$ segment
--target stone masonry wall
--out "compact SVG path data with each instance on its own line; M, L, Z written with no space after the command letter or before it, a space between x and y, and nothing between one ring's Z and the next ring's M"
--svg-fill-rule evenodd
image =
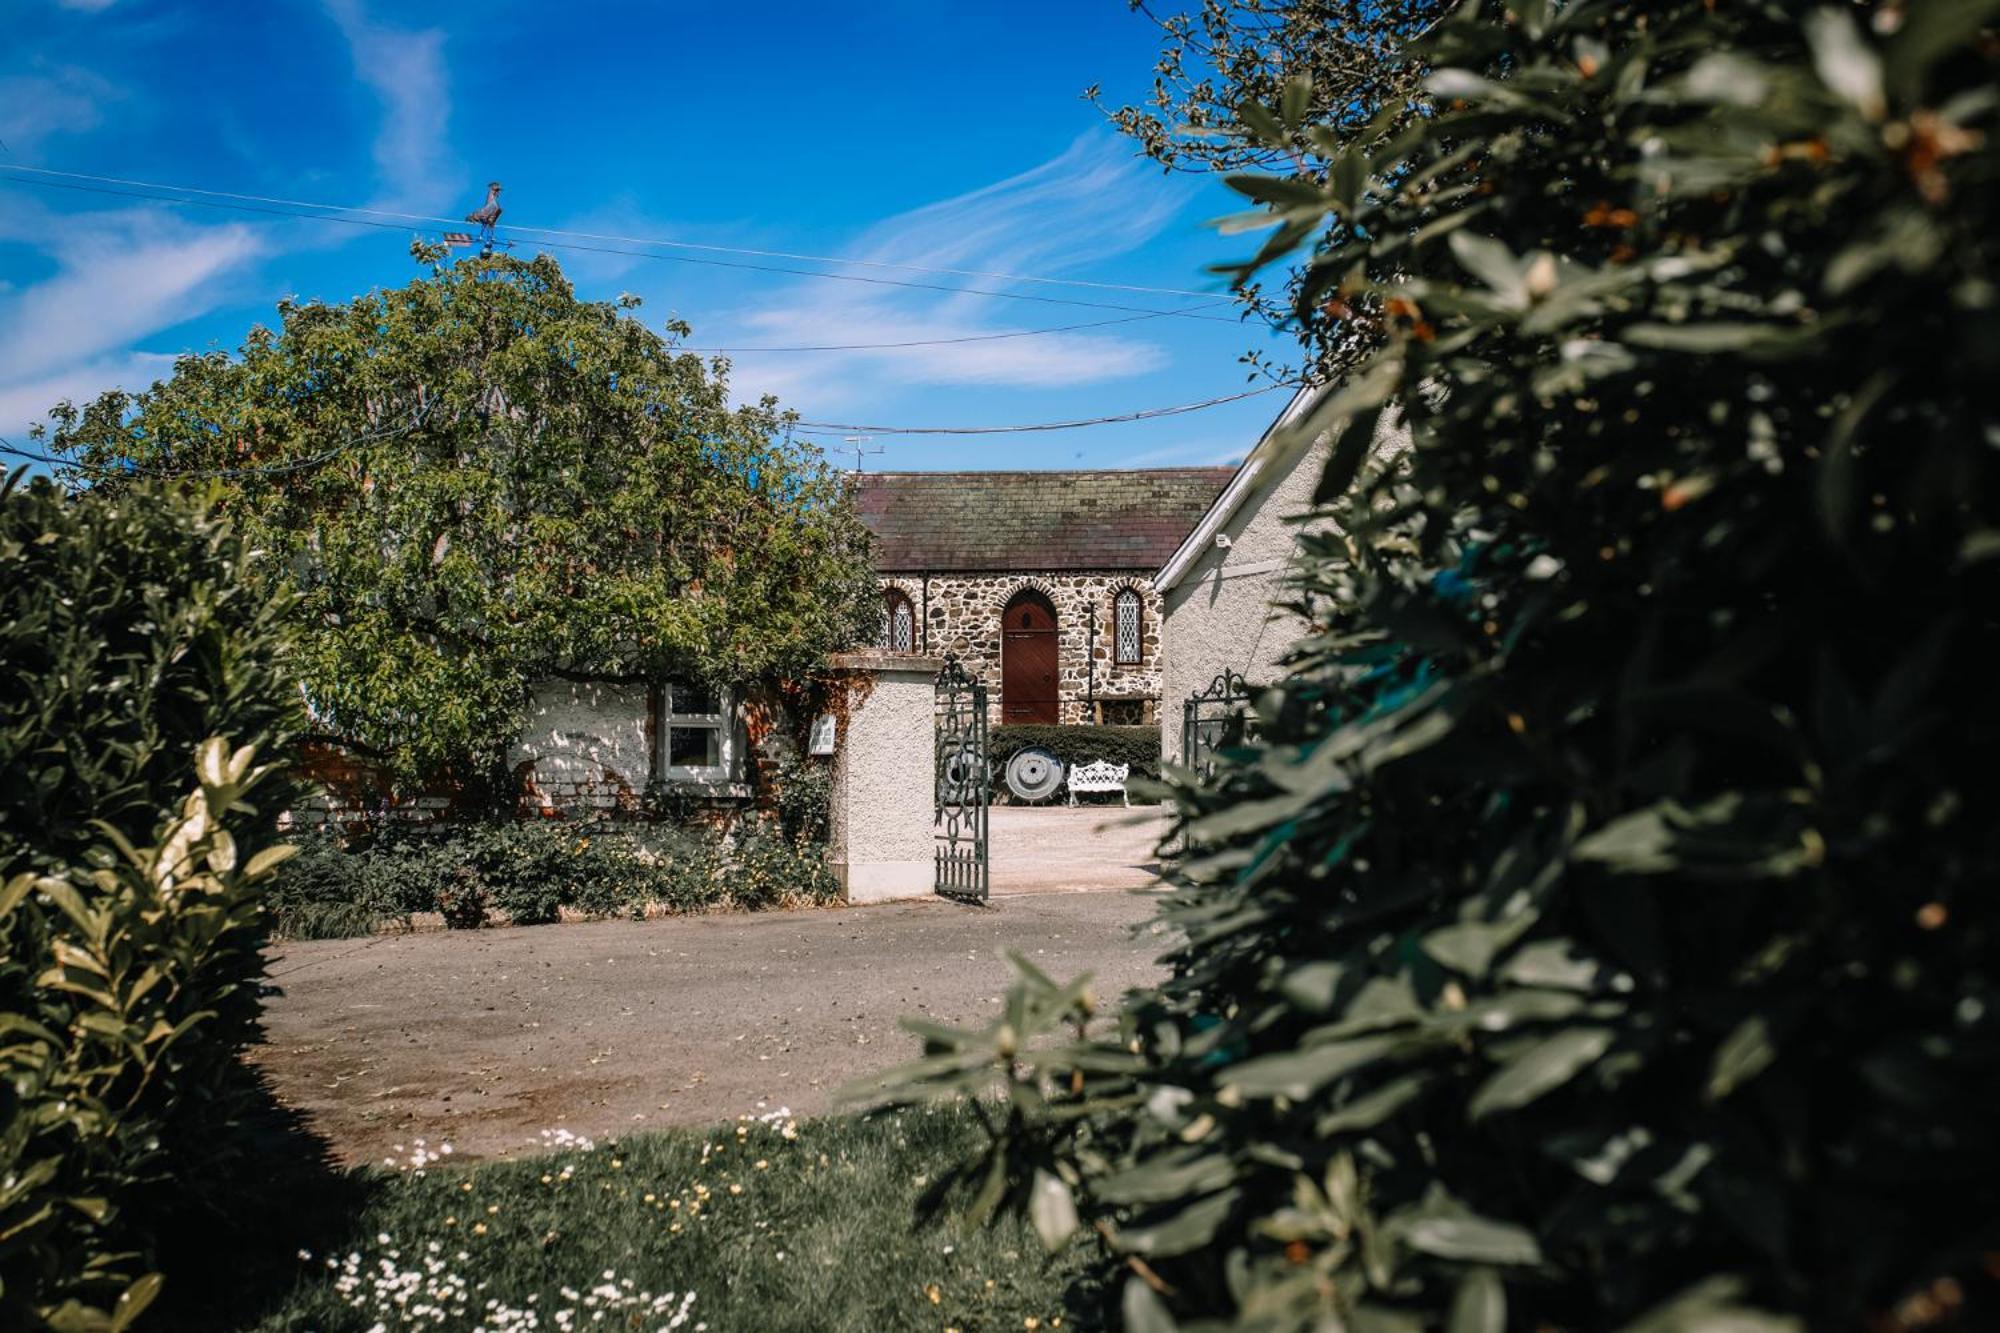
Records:
M1034 589L1047 596L1055 608L1058 646L1059 722L1069 724L1091 723L1091 662L1095 657L1094 696L1107 722L1155 723L1160 690L1161 602L1151 586L1149 570L1108 570L1092 572L906 575L886 575L880 582L903 592L916 610L921 633L914 651L937 656L955 654L988 685L990 723L999 725L1002 705L1001 616L1009 601L1023 589ZM1129 587L1141 593L1141 662L1122 666L1115 663L1113 601L1118 592ZM1095 618L1094 652L1089 626Z

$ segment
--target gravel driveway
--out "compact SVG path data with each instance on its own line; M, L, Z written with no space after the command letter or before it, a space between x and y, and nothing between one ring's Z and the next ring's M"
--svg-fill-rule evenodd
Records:
M906 1014L970 1023L989 1018L1010 974L999 953L1015 948L1059 980L1091 970L1106 1001L1155 976L1159 940L1134 938L1132 927L1151 914L1145 896L1108 891L999 896L985 909L937 901L821 911L584 924L292 943L272 950L271 977L282 993L267 1005L267 1041L251 1053L282 1103L302 1113L344 1162L409 1160L420 1136L433 1153L448 1141L458 1156L509 1156L544 1146L544 1130L596 1136L673 1124L718 1121L783 1105L802 1115L825 1111L842 1084L916 1055L916 1042L895 1025Z

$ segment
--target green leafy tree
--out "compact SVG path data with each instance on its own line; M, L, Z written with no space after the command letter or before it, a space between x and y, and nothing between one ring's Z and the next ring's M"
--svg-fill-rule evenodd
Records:
M1448 0L1204 0L1190 11L1157 15L1148 0L1130 0L1132 9L1157 25L1163 39L1152 88L1142 103L1108 107L1095 85L1084 93L1112 124L1169 173L1222 174L1253 189L1272 188L1273 172L1289 175L1299 164L1336 154L1346 135L1386 114L1393 123L1407 123L1421 107L1424 64L1409 44L1452 7ZM1346 328L1310 320L1300 324L1307 374L1331 379L1345 372L1366 349ZM1252 270L1236 288L1248 312L1264 322L1285 322L1298 292L1297 271L1281 272L1277 291L1268 291ZM1320 245L1338 243L1346 225L1338 214L1293 218L1271 238L1266 257L1279 257L1318 231ZM1244 358L1257 369L1291 377L1293 369L1273 366L1260 348ZM1258 121L1266 133L1251 137L1238 132L1245 117Z
M931 1054L889 1096L1007 1085L990 1154L966 1170L978 1208L1026 1207L1052 1240L1087 1221L1123 1269L1122 1316L1143 1331L1203 1320L1252 1329L1930 1329L2000 1322L2000 971L2000 835L1978 796L2000 726L1991 673L2000 649L2000 158L1991 151L2000 79L1995 4L1515 3L1464 6L1422 42L1432 113L1348 132L1335 154L1251 195L1276 225L1340 216L1345 238L1299 262L1298 312L1313 321L1365 300L1381 313L1370 356L1284 447L1330 441L1322 492L1341 531L1311 540L1294 596L1318 628L1258 704L1259 739L1222 756L1212 781L1173 787L1189 853L1160 915L1183 932L1167 983L1132 997L1113 1037L1076 1041L1090 997L1030 972L986 1032L924 1028ZM1244 121L1255 143L1297 132L1282 104ZM1406 451L1370 457L1381 413L1400 419Z
M405 779L440 775L493 785L534 683L553 676L699 679L731 684L810 669L825 653L866 636L876 604L867 537L835 474L811 447L791 441L773 402L732 409L721 365L678 353L618 304L580 301L552 258L491 257L447 265L423 250L434 269L418 281L338 305L282 304L277 329L255 329L238 353L183 357L170 377L135 397L117 393L54 411L52 441L104 486L121 473L221 471L224 508L272 554L276 581L298 598L300 678L315 713L338 738L378 749Z

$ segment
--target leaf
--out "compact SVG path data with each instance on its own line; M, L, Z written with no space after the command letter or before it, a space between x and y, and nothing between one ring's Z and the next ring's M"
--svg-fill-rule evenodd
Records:
M1257 202L1279 208L1303 208L1321 210L1327 206L1327 196L1318 183L1308 179L1248 173L1226 175L1223 182L1230 188Z
M1824 533L1837 545L1845 545L1858 505L1856 438L1863 422L1896 381L1894 372L1886 368L1877 370L1837 415L1815 476L1815 503Z
M209 737L198 746L196 761L197 775L204 785L210 787L221 787L229 781L227 742L222 737Z
M1817 339L1809 331L1771 324L1746 322L1717 322L1666 324L1641 322L1628 326L1620 332L1620 340L1630 345L1691 354L1744 353L1787 353L1799 350Z
M1196 1154L1157 1154L1144 1159L1137 1167L1112 1174L1096 1182L1092 1192L1094 1199L1117 1205L1169 1202L1192 1195L1206 1194L1234 1183L1238 1172L1228 1156L1211 1152Z
M1721 1100L1768 1068L1777 1055L1770 1023L1763 1014L1754 1014L1741 1022L1718 1047L1712 1060L1706 1090L1707 1100Z
M121 1333L132 1325L153 1303L163 1286L163 1276L157 1272L143 1275L132 1283L119 1297L112 1312L111 1327L112 1333Z
M1448 1333L1506 1333L1506 1302L1504 1285L1491 1269L1477 1268L1467 1273L1455 1294L1448 1321Z
M1209 1244L1240 1199L1242 1191L1232 1188L1193 1202L1156 1224L1115 1232L1114 1245L1123 1252L1152 1256L1184 1254Z
M1737 1301L1747 1285L1742 1279L1726 1275L1705 1279L1626 1326L1619 1333L1804 1333L1804 1322L1745 1307Z
M1353 483L1375 439L1383 409L1375 406L1360 412L1339 427L1324 470L1313 492L1312 502L1317 505L1327 504L1346 494Z
M1301 398L1268 436L1258 447L1266 476L1283 476L1304 452L1313 447L1321 436L1339 427L1356 415L1386 403L1401 386L1404 364L1398 356L1380 356L1336 388L1331 386Z
M1329 1137L1338 1134L1370 1129L1382 1123L1420 1096L1434 1080L1431 1074L1418 1072L1406 1075L1348 1101L1319 1119L1315 1127L1320 1135Z
M1534 923L1533 913L1523 911L1506 920L1496 922L1476 921L1462 922L1440 928L1424 936L1422 942L1423 950L1441 964L1472 978L1483 977L1497 953L1508 946Z
M1137 1275L1127 1277L1122 1290L1120 1303L1121 1327L1129 1333L1178 1333L1178 1325L1157 1293Z
M1078 1228L1078 1212L1070 1189L1063 1181L1045 1170L1037 1169L1031 1189L1029 1207L1029 1216L1046 1250L1052 1254L1060 1250Z
M1864 39L1850 12L1824 7L1807 16L1803 24L1821 82L1872 122L1884 119L1887 109L1881 60Z
M1533 941L1523 946L1501 967L1500 976L1505 980L1522 986L1555 988L1586 992L1594 989L1608 970L1599 962L1580 953L1577 944L1572 939L1560 938Z
M1286 80L1280 96L1279 114L1284 124L1295 129L1305 124L1312 91L1312 80L1305 74L1295 74Z
M1476 1121L1491 1113L1521 1107L1562 1085L1602 1056L1616 1037L1611 1029L1596 1027L1571 1028L1530 1047L1482 1084L1469 1102L1468 1115Z
M1497 240L1463 231L1455 231L1448 237L1448 244L1461 266L1495 292L1509 308L1525 308L1528 301L1523 265L1504 244Z
M243 875L247 881L254 882L262 878L272 870L298 853L301 849L297 843L278 843L261 850L252 856L244 868Z
M1470 1214L1421 1217L1409 1223L1402 1232L1405 1241L1414 1249L1438 1257L1486 1264L1529 1265L1540 1263L1542 1258L1538 1243L1530 1232L1518 1226Z
M1246 1097L1287 1097L1298 1102L1309 1098L1328 1082L1384 1058L1410 1041L1402 1034L1359 1038L1248 1060L1227 1071L1225 1085Z

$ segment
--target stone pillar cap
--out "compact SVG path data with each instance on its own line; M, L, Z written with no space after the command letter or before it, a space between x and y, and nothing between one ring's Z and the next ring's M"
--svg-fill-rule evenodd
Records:
M866 649L828 655L828 667L835 671L901 671L937 674L944 669L944 659L937 656L903 653L879 649Z

